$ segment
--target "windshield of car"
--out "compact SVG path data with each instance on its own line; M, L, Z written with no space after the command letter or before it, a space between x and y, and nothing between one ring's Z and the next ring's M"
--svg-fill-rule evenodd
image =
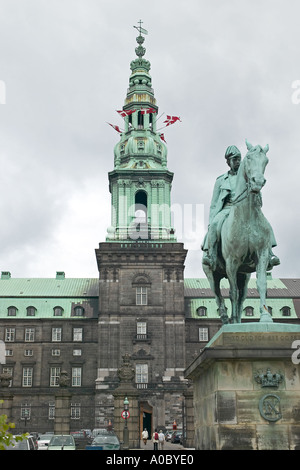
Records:
M49 444L50 448L52 446L74 446L74 442L72 437L70 436L53 436Z
M96 437L95 437L92 443L92 445L110 444L114 444L118 445L119 443L119 442L118 438L114 435L100 435Z
M50 440L53 436L53 434L42 434L44 435L40 435L38 438L38 440L42 440L40 441L46 440Z

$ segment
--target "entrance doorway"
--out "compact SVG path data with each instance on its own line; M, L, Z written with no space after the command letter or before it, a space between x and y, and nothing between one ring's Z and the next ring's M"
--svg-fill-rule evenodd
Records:
M148 439L151 439L152 433L152 407L146 402L141 402L140 405L140 426L141 432L146 428L148 432Z

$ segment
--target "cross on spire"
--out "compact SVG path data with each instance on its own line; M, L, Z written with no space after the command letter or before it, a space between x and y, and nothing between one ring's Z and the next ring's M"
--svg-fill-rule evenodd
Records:
M141 36L141 32L142 33L146 35L148 34L148 31L143 28L142 28L141 24L142 26L143 22L144 21L140 20L138 21L139 25L140 26L134 26L132 27L136 28L139 32Z

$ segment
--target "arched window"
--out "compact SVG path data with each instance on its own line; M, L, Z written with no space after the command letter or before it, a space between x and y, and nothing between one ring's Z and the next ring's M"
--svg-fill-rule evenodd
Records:
M247 308L246 306L244 310L245 312L245 316L254 316L254 311L253 307L249 306L247 306Z
M281 313L282 311L282 316L289 316L291 315L291 311L290 307L286 306L284 306L283 308L282 306Z
M17 308L13 306L9 306L7 310L8 310L7 315L10 316L16 316L17 312Z
M81 306L77 306L74 308L74 312L73 316L84 316L84 308Z
M138 224L143 224L147 223L147 194L144 190L139 190L135 195L135 223Z
M196 311L198 316L204 317L202 316L207 316L207 308L203 306L199 306L201 307L198 307Z
M61 316L63 315L63 311L62 307L58 306L56 306L56 308L55 306L53 310L54 312L54 316Z
M27 307L27 316L35 316L36 312L36 308L32 306L28 306L30 307Z

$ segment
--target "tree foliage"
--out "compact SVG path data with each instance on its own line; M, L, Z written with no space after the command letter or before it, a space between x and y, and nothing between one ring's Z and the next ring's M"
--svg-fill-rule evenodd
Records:
M13 436L13 435L10 431L10 430L15 428L15 424L13 423L8 422L7 416L3 414L4 415L0 415L0 450L5 450L7 446L12 445L14 445L15 442L20 441L26 438L26 434L23 434L19 436ZM4 402L0 401L0 404Z

